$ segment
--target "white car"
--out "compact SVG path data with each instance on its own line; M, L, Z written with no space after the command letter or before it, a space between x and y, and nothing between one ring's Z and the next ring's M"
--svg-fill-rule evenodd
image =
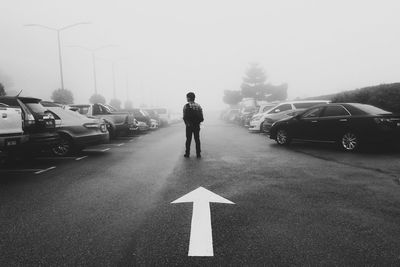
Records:
M310 100L308 101L296 101L284 102L277 105L273 107L262 113L255 114L252 118L250 122L249 131L254 132L258 132L262 131L265 118L270 114L274 114L289 110L302 109L308 108L319 104L326 104L331 102L327 100Z
M22 117L21 113L21 109L17 108L12 108L5 104L0 103L0 150L10 150L16 148L20 145L27 142L30 136L24 134L23 127Z

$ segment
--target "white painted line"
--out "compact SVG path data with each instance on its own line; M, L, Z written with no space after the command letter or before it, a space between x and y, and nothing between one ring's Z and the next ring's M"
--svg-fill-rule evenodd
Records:
M126 143L121 143L119 144L113 144L114 146L118 146L119 147L124 145Z
M107 149L86 149L82 151L91 152L104 152L110 150L110 148L105 148Z
M56 168L56 166L51 166L53 167L50 167L46 169L41 170L34 173L35 174L40 174L48 171Z
M77 158L75 157L37 157L34 159L39 160L65 160L70 159L74 160Z
M129 142L133 142L134 140L135 139L130 139Z
M217 203L234 204L234 203L202 187L200 187L172 202L172 204L178 203L193 202L193 211L191 225L191 229L188 256L214 256L212 235L211 216L210 207L209 203L212 202Z
M79 161L83 159L89 157L87 156L84 156L77 158L74 160Z
M41 170L43 169L2 169L1 171L0 169L0 173L18 172L36 172Z

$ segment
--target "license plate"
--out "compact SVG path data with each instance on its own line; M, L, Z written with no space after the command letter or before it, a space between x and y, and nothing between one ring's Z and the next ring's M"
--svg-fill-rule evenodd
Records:
M16 146L18 142L15 140L7 140L6 142L6 146Z

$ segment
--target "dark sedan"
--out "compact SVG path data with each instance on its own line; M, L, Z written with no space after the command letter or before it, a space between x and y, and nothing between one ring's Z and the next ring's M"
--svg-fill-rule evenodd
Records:
M294 139L298 139L308 141L335 142L339 143L342 148L347 151L353 151L359 148L360 144L377 143L389 143L394 142L398 143L400 139L400 116L370 105L354 103L334 103L319 105L308 109L294 117L281 120L273 124L270 130L270 138L275 140L280 145L287 145Z

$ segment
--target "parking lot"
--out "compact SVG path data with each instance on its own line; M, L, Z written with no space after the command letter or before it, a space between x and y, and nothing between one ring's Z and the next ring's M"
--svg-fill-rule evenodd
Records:
M1 207L0 244L1 252L0 265L122 265L126 266L185 265L209 266L232 265L238 266L285 265L351 265L358 264L399 265L400 247L399 215L400 211L400 151L393 149L371 149L354 153L344 153L332 145L297 143L283 148L262 134L250 133L244 128L207 117L202 129L203 156L200 160L193 155L188 159L184 159L184 125L178 124L142 135L116 139L110 143L88 148L75 156L58 158L42 156L28 162L1 165L0 203ZM201 186L234 203L230 205L214 203L210 205L214 255L210 257L188 257L192 212L192 203L170 204L175 200Z

